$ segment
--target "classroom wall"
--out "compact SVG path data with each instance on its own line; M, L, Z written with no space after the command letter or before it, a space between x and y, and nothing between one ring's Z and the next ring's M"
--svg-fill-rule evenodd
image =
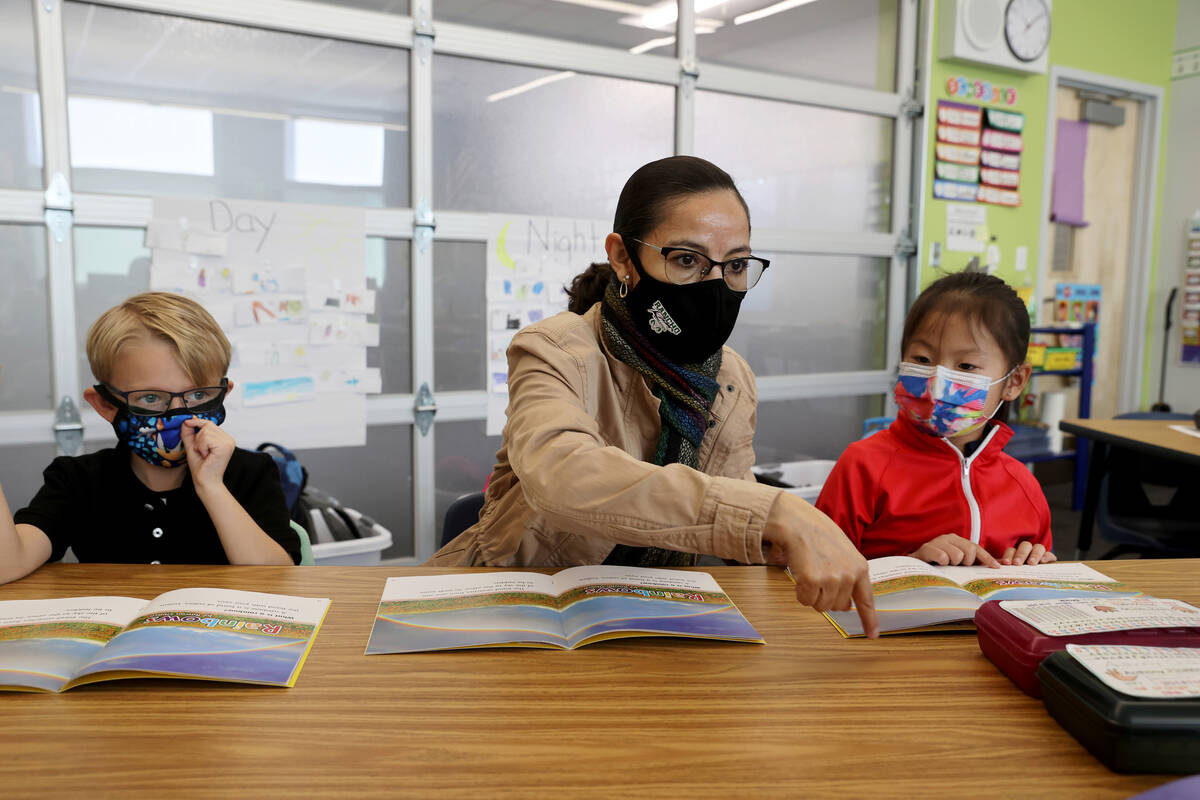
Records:
M1042 175L1046 166L1045 139L1049 74L1030 75L937 58L940 35L937 7L952 0L933 0L932 62L929 73L924 145L925 151L919 278L921 288L940 275L929 263L932 242L943 242L942 270L961 271L972 254L944 251L947 201L932 199L937 99L951 99L946 93L946 80L957 75L1017 90L1017 103L1009 108L1026 114L1021 171L1021 206L1014 208L987 205L989 231L1000 250L1000 261L995 273L1016 287L1034 287L1041 255L1040 246L1041 227L1048 213L1042 206ZM1053 0L1049 64L1170 88L1171 53L1174 47L1177 0ZM1160 156L1157 211L1154 236L1156 252L1163 215L1163 167L1167 160ZM1151 374L1153 337L1147 336L1143 405L1157 373ZM1161 304L1152 298L1147 333L1162 326ZM1018 272L1015 265L1016 247L1028 247L1028 268ZM1152 286L1158 263L1157 251L1150 265ZM1166 152L1166 124L1160 152ZM1171 108L1169 96L1164 111L1164 121Z
M1200 130L1200 76L1192 75L1172 81L1169 113L1166 119L1167 138L1164 161L1165 165L1159 247L1160 266L1152 290L1152 306L1159 311L1151 341L1153 380L1150 387L1152 397L1157 398L1164 321L1161 315L1171 288L1180 286L1185 249L1184 232L1188 220L1200 207L1200 148L1196 147ZM1164 398L1174 411L1192 412L1200 408L1200 365L1185 366L1179 361L1181 296L1176 301L1169 341ZM1200 2L1185 0L1179 4L1174 43L1175 52L1200 48Z

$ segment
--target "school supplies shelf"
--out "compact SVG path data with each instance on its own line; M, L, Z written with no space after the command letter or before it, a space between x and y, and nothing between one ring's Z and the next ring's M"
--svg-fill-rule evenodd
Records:
M1093 321L1075 325L1031 326L1031 335L1053 335L1078 339L1078 343L1067 347L1040 346L1031 342L1028 358L1034 368L1030 379L1042 376L1078 377L1080 381L1077 417L1090 418L1094 373L1096 325ZM1052 448L1021 453L1020 459L1027 464L1060 459L1074 460L1073 509L1082 508L1086 483L1088 450L1087 441L1080 441L1074 450L1056 450ZM1058 360L1069 353L1072 366L1068 367Z
M165 592L151 601L127 597L103 596L0 602L0 690L58 692L96 681L147 677L184 678L292 687L329 607L329 600L230 590L194 588Z
M566 569L553 575L525 572L496 572L387 579L366 651L367 655L375 654L487 647L539 647L571 649L607 639L634 636L677 636L761 643L765 642L709 574L702 572L599 565Z
M1135 590L1081 563L1056 563L993 568L980 566L934 566L908 555L871 559L868 563L881 633L903 633L925 630L972 629L976 610L988 600L1049 598L1069 596L1102 597L1136 594ZM857 611L832 611L824 614L843 636L849 638L864 635Z

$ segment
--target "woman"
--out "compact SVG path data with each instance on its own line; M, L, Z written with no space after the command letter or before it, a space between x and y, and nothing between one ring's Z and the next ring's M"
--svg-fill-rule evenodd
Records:
M508 352L510 402L503 440L479 522L437 552L429 565L564 566L602 563L643 566L690 566L702 552L741 563L789 565L799 601L818 610L847 609L854 598L869 632L876 627L866 563L834 523L799 498L755 482L751 472L756 402L754 376L745 361L724 344L734 326L741 301L769 264L751 255L748 208L729 175L701 158L678 156L649 163L633 173L619 197L613 231L605 240L608 263L595 264L572 282L570 311L525 328L514 337Z

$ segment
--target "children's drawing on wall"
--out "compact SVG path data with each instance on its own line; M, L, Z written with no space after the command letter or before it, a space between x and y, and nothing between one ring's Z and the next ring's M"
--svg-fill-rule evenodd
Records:
M235 350L229 376L236 385L226 402L245 410L230 416L230 431L241 445L252 447L264 440L277 440L291 447L351 446L365 444L365 394L381 390L379 369L367 367L366 349L379 344L379 326L368 318L375 310L375 293L367 288L364 212L360 209L208 198L155 198L145 245L152 249L151 288L187 294L203 303L223 327Z
M564 218L491 215L489 219L486 291L487 325L485 383L488 388L487 435L499 435L503 427L507 402L507 347L513 335L522 328L565 310L568 300L564 286L591 263L604 258L604 239L611 228L607 221Z

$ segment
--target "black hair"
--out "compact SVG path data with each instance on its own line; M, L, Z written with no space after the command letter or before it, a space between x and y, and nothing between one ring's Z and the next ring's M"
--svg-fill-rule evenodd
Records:
M722 190L732 191L750 219L748 206L729 174L710 162L694 156L673 156L648 163L634 172L626 183L619 197L614 218L613 231L627 240L642 239L662 221L673 202L690 195ZM598 262L591 265L565 288L570 299L568 309L581 315L602 299L606 286L616 275L608 262Z
M902 334L901 349L903 353L923 321L931 314L960 314L971 324L986 330L1000 346L1010 371L1026 361L1030 335L1030 320L1027 308L1014 289L998 277L978 272L960 272L944 276L928 286L914 302L906 317ZM1010 405L1006 400L998 410L994 418L1000 421L1006 421Z

